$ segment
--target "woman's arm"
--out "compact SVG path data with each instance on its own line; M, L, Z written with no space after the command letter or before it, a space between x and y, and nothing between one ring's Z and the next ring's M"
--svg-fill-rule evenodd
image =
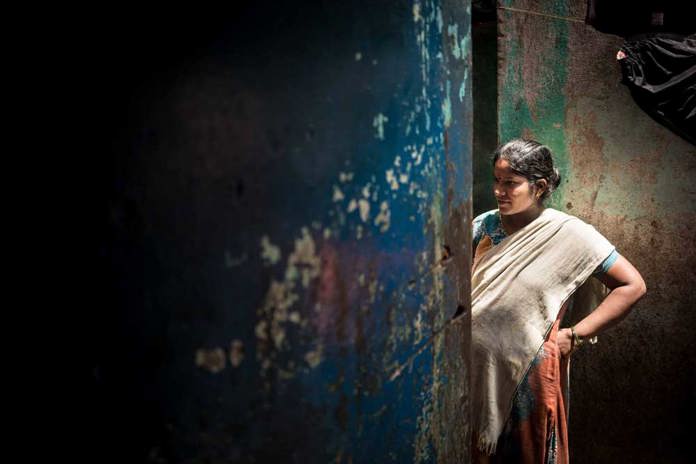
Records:
M646 294L646 284L638 271L630 262L620 255L616 261L607 272L596 276L601 281L612 290L597 308L574 326L576 334L582 338L594 336L619 322L627 315L634 304ZM568 327L558 332L557 341L562 355L566 355L571 351L572 343L572 333Z

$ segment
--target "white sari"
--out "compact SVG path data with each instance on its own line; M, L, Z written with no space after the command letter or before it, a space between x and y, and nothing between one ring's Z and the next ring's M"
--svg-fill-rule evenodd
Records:
M535 220L490 249L476 260L472 272L472 408L473 429L478 437L478 449L488 454L493 454L504 425L510 413L514 394L557 316L563 304L582 286L584 292L577 292L584 297L575 299L573 312L593 310L605 290L587 279L615 248L594 227L575 217L551 208L546 208Z

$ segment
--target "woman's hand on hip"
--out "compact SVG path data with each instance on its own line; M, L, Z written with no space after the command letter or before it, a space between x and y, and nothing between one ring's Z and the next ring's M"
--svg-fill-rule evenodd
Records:
M567 357L572 350L572 331L568 328L562 328L557 333L556 342L560 350L562 356Z

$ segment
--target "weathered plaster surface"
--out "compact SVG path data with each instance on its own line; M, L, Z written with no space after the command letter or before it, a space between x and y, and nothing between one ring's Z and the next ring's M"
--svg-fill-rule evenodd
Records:
M468 452L467 410L469 239L471 174L470 2L420 0L389 2L335 2L316 8L299 9L281 5L268 10L249 4L245 18L202 51L199 59L176 64L166 82L153 77L133 100L132 119L117 147L132 158L116 161L122 169L112 201L115 211L130 201L143 226L133 231L134 252L110 255L117 282L119 320L131 322L136 314L147 322L132 338L158 344L156 353L144 349L131 371L121 373L124 385L148 384L160 400L156 405L132 393L140 409L157 408L158 416L144 423L141 441L175 462L434 462L464 462ZM131 269L144 269L141 279L134 278ZM121 340L123 352L137 349ZM464 316L449 322L459 307Z
M615 56L622 39L600 33L581 23L519 12L501 11L500 16L500 95L499 116L501 140L524 134L550 145L558 160L564 180L551 204L593 224L639 269L647 282L648 294L623 323L601 336L599 344L576 353L571 371L570 442L574 462L687 462L687 418L695 409L694 355L691 349L696 331L696 272L696 250L690 245L696 220L696 190L692 187L696 170L696 148L652 120L638 108L623 85ZM582 19L584 2L505 1L501 4L524 10Z

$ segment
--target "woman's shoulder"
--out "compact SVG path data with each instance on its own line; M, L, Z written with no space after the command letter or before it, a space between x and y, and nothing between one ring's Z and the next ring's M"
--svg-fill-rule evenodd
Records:
M473 219L473 224L481 224L485 223L487 224L491 222L491 221L495 221L499 220L498 209L493 209L480 214Z
M585 228L589 228L596 229L593 225L585 220L579 217L566 212L561 211L553 208L546 208L544 212L548 218L571 224L577 227Z
M545 207L542 214L549 218L559 219L572 220L576 220L574 219L580 220L579 218L563 211L550 207Z
M544 209L543 214L547 221L562 223L568 224L574 227L586 228L587 227L592 227L592 225L581 218L578 217L563 211L558 210L550 207Z
M481 238L485 235L489 236L494 244L497 244L507 236L502 228L500 216L498 209L493 209L477 216L473 221L473 230L474 244L476 245Z
M561 222L567 230L576 240L586 242L596 247L600 243L605 244L605 247L615 251L615 248L603 234L593 225L582 218L557 210L548 207L545 212L548 212L550 217Z

